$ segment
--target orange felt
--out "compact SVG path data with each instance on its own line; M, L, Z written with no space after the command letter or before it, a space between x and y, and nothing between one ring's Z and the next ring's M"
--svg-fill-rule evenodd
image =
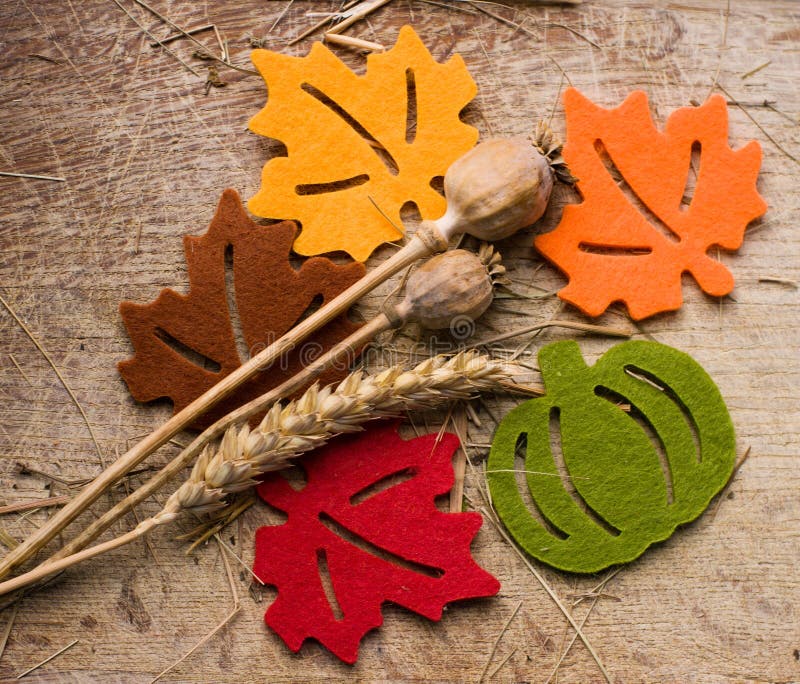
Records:
M636 90L616 109L600 108L573 88L564 93L568 137L563 153L572 173L579 178L578 188L584 202L566 207L557 229L534 240L538 250L568 276L569 284L558 295L592 317L602 314L612 302L622 301L636 320L681 307L681 274L688 271L706 293L719 297L730 293L735 283L728 269L706 252L715 245L730 251L740 248L746 226L768 208L755 187L761 161L761 146L753 140L736 152L729 147L726 100L718 95L711 96L703 106L681 108L672 113L660 133L650 117L646 93ZM695 191L688 207L682 203L689 173L693 181L696 172ZM700 144L699 168L691 168L692 145Z
M247 203L251 212L260 217L298 220L303 227L293 249L304 256L342 250L363 262L380 243L401 239L400 209L407 201L415 202L423 218L434 219L445 213L445 200L430 184L435 177L443 176L450 164L476 144L478 130L460 121L459 114L478 91L461 57L456 54L443 64L437 63L411 27L402 27L396 44L385 53L368 55L365 75L356 75L322 43L315 43L307 57L297 58L266 50L254 50L252 59L268 87L268 103L249 123L251 131L280 140L287 148L288 156L273 158L263 168L261 190ZM413 75L414 89L407 86L407 73ZM416 110L416 126L408 112ZM324 187L337 181L342 187Z

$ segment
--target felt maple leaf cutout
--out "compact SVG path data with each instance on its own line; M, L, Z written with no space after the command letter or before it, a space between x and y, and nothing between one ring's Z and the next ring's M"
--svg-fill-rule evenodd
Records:
M124 301L119 309L135 349L135 356L117 365L134 398L144 402L163 397L171 397L176 413L242 364L236 341L226 287L226 250L232 249L233 288L242 334L251 355L256 353L288 331L319 296L327 302L364 275L364 265L354 263L340 266L322 257L306 260L298 271L287 261L297 226L288 221L269 226L257 225L248 217L235 190L226 189L205 235L183 237L191 289L186 296L165 288L154 302L144 305ZM289 378L320 353L351 334L358 326L342 316L329 323L307 343L240 387L234 395L222 401L193 425L200 430L221 416ZM335 381L343 373L332 373L321 382Z
M356 662L359 643L366 632L382 624L381 604L388 600L433 620L440 620L444 604L459 599L489 596L499 592L499 582L476 564L470 553L470 543L483 522L478 513L441 513L434 504L434 498L451 490L454 480L451 458L459 443L455 435L445 434L439 443L434 433L404 442L398 435L394 424L371 427L365 434L337 439L301 462L308 482L297 492L279 474L271 476L257 488L261 499L289 515L285 524L260 528L256 534L255 574L264 582L278 588L278 597L265 614L265 620L296 653L306 638L315 638L346 663ZM329 577L333 597L327 596L323 577Z
M557 294L591 316L600 316L613 301L623 301L635 320L681 307L681 274L688 271L707 294L724 296L733 290L734 279L726 267L706 254L713 245L732 251L740 248L747 224L764 213L767 206L755 188L761 160L761 147L753 140L736 152L728 146L727 106L723 97L714 94L703 106L677 109L667 120L663 133L657 130L650 116L645 92L635 91L617 108L606 110L596 105L572 88L564 96L568 138L562 154L573 173L580 179L577 186L585 202L565 207L561 222L554 231L535 239L537 249L569 276L569 284ZM693 197L688 207L681 204L689 174L694 174L691 164L693 146L700 146L700 160Z
M436 62L411 27L402 27L397 43L386 52L368 55L365 75L354 74L323 43L315 43L307 57L297 58L266 50L253 50L252 59L268 87L268 104L248 123L253 132L280 140L287 148L288 156L271 159L263 168L261 191L247 203L251 213L263 217L299 220L302 230L294 245L296 253L307 255L343 250L363 262L379 244L403 237L399 231L401 206L412 200L425 220L441 217L447 207L444 199L431 185L432 180L443 175L450 165L477 143L478 130L460 121L459 114L478 91L459 54L442 65ZM417 125L408 126L415 112Z

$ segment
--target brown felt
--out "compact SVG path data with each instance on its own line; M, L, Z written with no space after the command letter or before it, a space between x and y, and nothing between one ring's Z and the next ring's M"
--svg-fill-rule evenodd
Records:
M148 305L122 301L119 309L135 350L134 356L117 365L134 398L145 403L165 396L173 400L175 413L241 365L227 300L225 277L225 251L232 247L235 300L244 340L252 356L296 324L320 294L324 304L363 276L366 268L360 263L337 265L325 258L316 257L306 260L298 271L287 260L298 228L291 220L264 227L249 219L235 190L226 188L207 232L203 235L183 237L190 284L187 296L166 288ZM260 373L192 425L201 430L226 413L291 377L321 352L355 331L359 326L343 316L328 324L292 353L276 361L269 370ZM207 369L177 350L175 341L219 365L219 369ZM345 368L323 374L322 383L344 376Z

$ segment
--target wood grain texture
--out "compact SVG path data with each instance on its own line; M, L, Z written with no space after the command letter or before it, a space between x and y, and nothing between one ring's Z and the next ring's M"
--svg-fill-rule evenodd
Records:
M642 323L643 332L692 354L716 380L730 408L741 448L752 452L727 493L709 512L612 578L585 624L585 632L616 682L800 682L800 420L798 415L800 290L764 277L800 281L797 217L799 166L786 153L799 157L800 6L792 1L591 2L564 8L519 2L485 8L524 25L532 36L458 2L461 11L408 0L396 0L350 29L348 34L391 45L401 24L412 23L438 60L462 53L481 91L463 117L487 135L526 134L541 116L565 130L558 93L569 81L598 103L615 106L634 87L647 90L655 117L662 123L671 110L708 96L715 77L745 108L729 107L732 145L759 139L765 153L759 188L771 209L750 228L738 254L720 256L738 282L732 297L714 301L686 280L684 308ZM136 405L114 367L132 352L116 307L121 300L150 301L166 286L185 291L187 283L181 236L205 231L223 187L234 186L247 198L258 190L261 166L280 146L246 131L246 122L265 102L262 79L220 67L225 88L211 88L157 48L112 1L11 0L0 4L0 132L0 170L62 176L67 183L0 178L0 292L50 354L87 413L106 461L170 415L169 406ZM573 633L535 578L488 523L474 544L475 555L504 585L498 598L453 606L437 624L387 605L384 626L366 637L357 666L348 668L312 642L293 656L261 620L273 592L265 588L259 604L248 591L249 575L234 565L242 610L229 625L166 677L166 681L477 681L497 635L519 600L523 603L499 644L489 674L513 651L493 680L544 682ZM232 602L223 564L213 543L187 559L170 530L150 539L157 562L142 543L87 564L23 600L0 663L0 679L9 680L76 638L79 644L27 677L27 681L144 682L175 661L226 615ZM93 476L101 467L86 425L51 368L7 312L0 314L0 505L64 494L66 487L18 467L19 462L69 480ZM233 62L247 66L250 37L265 38L265 46L303 56L310 42L285 43L312 22L304 13L336 9L336 2L294 2L272 34L267 32L287 3L152 1L184 28L215 22L229 42ZM538 226L499 245L514 278L555 291L564 279L535 255L531 235L555 227L565 203L577 201L575 192L560 186L550 209ZM561 307L550 300L508 300L478 324L478 338L548 319ZM225 539L248 564L252 561L254 531L272 515L259 504L226 532ZM579 640L560 667L559 682L601 682L597 667ZM545 578L568 604L600 582L540 568ZM48 516L47 512L6 515L2 527L20 539ZM170 34L161 23L128 0L120 1L158 37ZM481 409L482 429L470 424L469 442L488 443L495 423ZM593 360L614 342L579 337L584 353ZM170 46L203 74L206 68L185 40ZM489 397L485 403L496 417L511 409L514 399ZM361 304L365 316L375 311L392 282ZM336 48L347 64L363 69L361 56ZM551 328L533 346L571 335ZM468 470L466 493L476 499L476 475ZM620 309L600 320L625 326ZM139 507L140 516L158 511L158 500ZM582 620L592 601L574 607L575 619ZM172 446L151 460L161 464L175 452ZM375 264L394 250L385 246L368 263ZM98 503L98 509L121 496L121 489ZM741 76L769 60L769 65L745 79ZM426 418L432 430L443 414ZM567 309L558 315L583 320Z

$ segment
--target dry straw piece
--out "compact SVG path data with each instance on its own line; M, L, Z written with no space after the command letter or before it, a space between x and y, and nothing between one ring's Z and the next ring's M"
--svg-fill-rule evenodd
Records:
M173 521L183 510L199 513L215 510L223 506L225 496L252 486L258 475L285 467L294 458L321 445L335 435L359 431L364 423L372 419L397 415L408 409L429 407L451 400L468 399L480 391L501 389L517 368L473 351L466 351L449 358L441 355L427 359L408 371L397 365L372 376L359 370L352 373L337 386L311 387L300 398L285 405L275 404L256 429L251 431L247 425L230 427L217 447L207 447L198 460L189 479L168 499L161 513L143 521L129 533L69 556L42 565L27 573L0 583L0 596L22 588L75 564L136 540L157 526Z

